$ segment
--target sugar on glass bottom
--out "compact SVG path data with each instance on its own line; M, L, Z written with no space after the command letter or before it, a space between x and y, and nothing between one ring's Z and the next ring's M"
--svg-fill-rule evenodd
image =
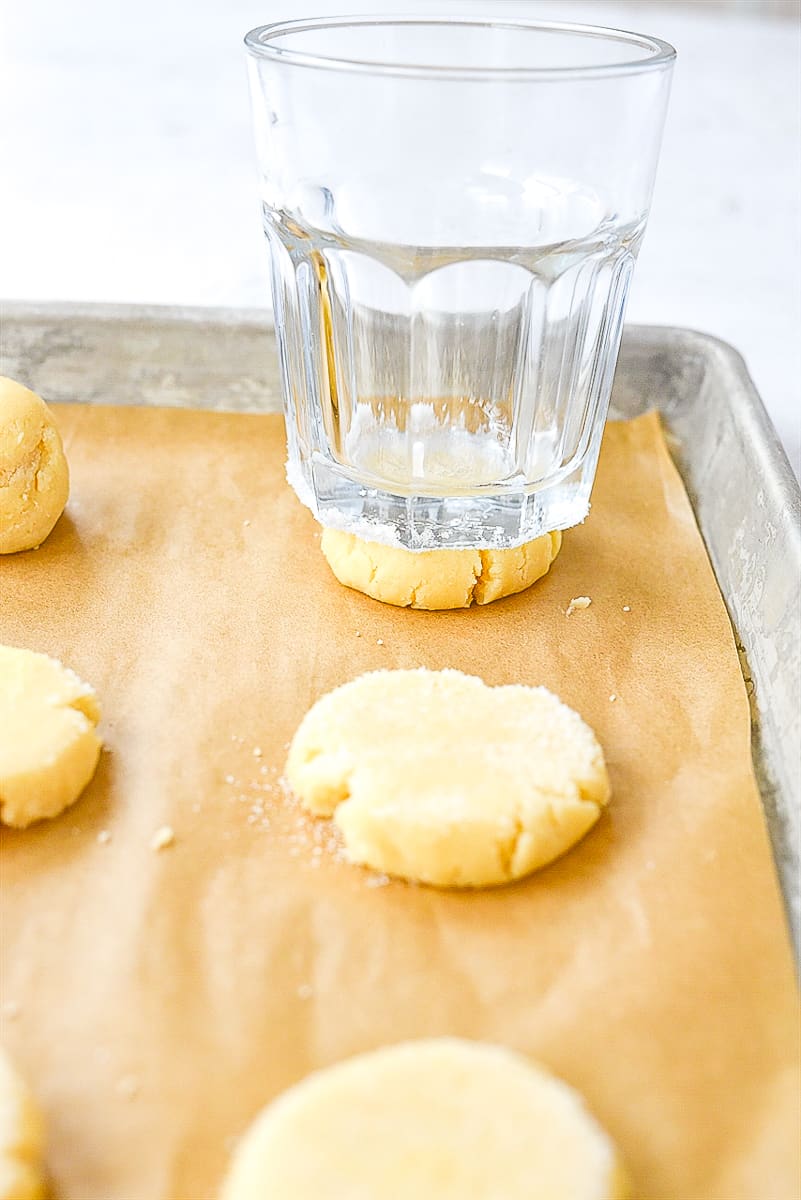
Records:
M357 404L348 431L333 443L329 454L316 451L304 458L290 429L287 478L299 497L323 525L343 529L362 538L414 550L442 548L507 548L520 545L552 530L569 528L586 518L604 423L591 424L568 463L559 463L554 433L534 433L526 450L525 471L520 471L519 458L486 419L482 404L454 397L409 403L395 399L373 399Z

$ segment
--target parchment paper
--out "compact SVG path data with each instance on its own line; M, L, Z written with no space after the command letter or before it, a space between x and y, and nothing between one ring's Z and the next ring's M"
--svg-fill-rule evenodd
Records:
M319 554L316 526L283 481L283 425L277 417L64 406L57 410L74 479L68 511L41 550L0 559L0 640L55 654L97 687L108 749L84 798L60 818L22 832L2 832L2 1035L46 1108L54 1195L60 1200L204 1200L214 1196L233 1143L260 1106L314 1068L396 1040L445 1033L502 1042L536 1057L581 1091L622 1149L643 1200L794 1200L798 1195L798 1025L793 966L749 755L749 712L732 632L685 495L653 415L608 428L590 520L568 535L551 575L528 592L474 611L432 614L393 610L339 586ZM278 786L286 745L306 709L321 693L368 668L459 667L497 682L545 683L585 716L606 748L615 795L608 813L576 850L523 884L481 893L448 893L382 880L338 860L324 827L305 823ZM175 845L156 852L151 837L164 823L174 827ZM569 600L589 594L592 607L565 617Z

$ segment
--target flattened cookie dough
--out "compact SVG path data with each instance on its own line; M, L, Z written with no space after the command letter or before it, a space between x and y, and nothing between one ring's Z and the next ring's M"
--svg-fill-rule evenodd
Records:
M521 546L504 550L438 550L415 552L364 540L341 530L324 528L321 539L322 552L339 582L385 603L425 610L464 608L474 603L482 605L525 589L548 572L561 547L562 534L556 530Z
M613 1144L571 1088L521 1056L500 1047L457 1039L446 1038L403 1043L359 1056L312 1075L283 1094L257 1117L236 1151L220 1200L357 1200L600 1200L625 1200L630 1194Z
M65 507L69 490L69 475L60 435L50 410L38 395L13 380L0 376L0 554L29 550L40 545L50 533Z
M45 1188L41 1164L44 1146L44 1129L42 1117L29 1090L4 1053L0 1049L0 1200L43 1200Z
M592 827L609 799L610 789L603 753L592 731L577 714L546 689L517 686L488 687L481 679L458 672L419 669L369 672L323 696L311 707L292 740L285 772L290 785L309 812L332 817L342 833L349 860L386 873L439 886L463 887L501 884L520 878L564 853Z
M81 681L75 673L50 657L24 649L0 646L0 820L7 825L22 827L42 818L55 816L76 800L94 774L102 743L95 727L100 719L100 709L93 689Z

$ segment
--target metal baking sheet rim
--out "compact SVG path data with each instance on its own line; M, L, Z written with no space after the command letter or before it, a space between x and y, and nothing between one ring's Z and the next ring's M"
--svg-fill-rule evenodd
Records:
M611 415L623 417L657 406L666 421L671 449L691 499L735 631L752 711L753 758L798 962L801 957L801 539L801 493L785 453L738 351L710 335L673 327L627 326L613 389ZM52 400L101 399L111 403L162 403L248 411L280 408L277 358L270 314L259 310L24 302L4 302L0 310L0 372L21 379ZM202 361L194 354L159 363L160 342L166 339L168 353L181 348L183 334L195 340L204 332ZM205 373L216 369L228 384L216 388ZM123 360L117 372L107 357L116 352ZM248 343L232 353L231 339ZM97 392L92 394L93 370Z

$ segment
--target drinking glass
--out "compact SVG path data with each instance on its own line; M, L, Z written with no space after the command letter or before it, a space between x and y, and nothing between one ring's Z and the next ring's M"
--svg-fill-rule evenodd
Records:
M287 433L289 482L321 523L414 551L442 547L510 547L583 520L587 513L619 345L627 292L648 216L675 51L657 38L592 27L477 15L459 16L443 6L423 16L342 17L282 22L254 29L246 38L266 237L270 245L274 315L280 354Z

